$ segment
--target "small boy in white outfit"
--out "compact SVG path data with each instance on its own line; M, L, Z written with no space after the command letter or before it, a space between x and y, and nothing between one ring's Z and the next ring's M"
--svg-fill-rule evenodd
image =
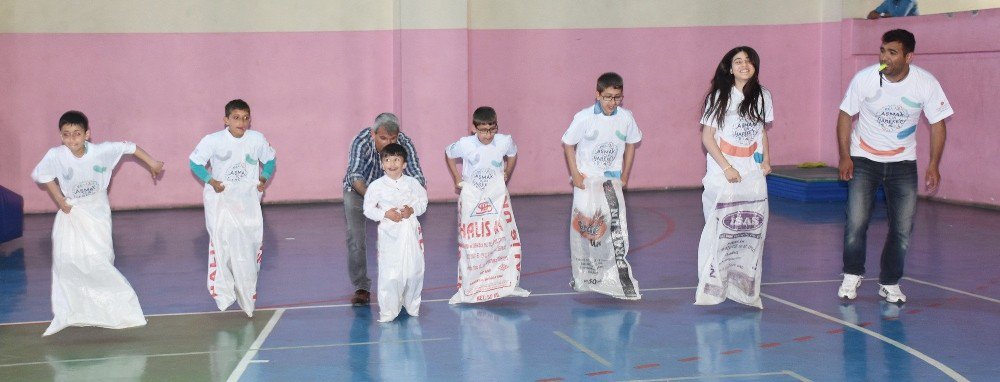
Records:
M428 200L426 191L416 178L402 174L406 167L407 153L404 147L394 143L386 145L380 153L381 166L385 174L370 184L365 195L363 207L364 215L370 219L379 222L378 235L378 267L377 298L380 309L378 322L388 322L394 320L404 306L409 316L419 316L424 270L423 247L421 228L417 218L426 211Z

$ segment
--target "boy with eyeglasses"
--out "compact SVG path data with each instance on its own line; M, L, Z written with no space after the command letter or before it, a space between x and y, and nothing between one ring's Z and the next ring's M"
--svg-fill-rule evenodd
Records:
M43 184L58 208L52 230L53 263L51 299L54 318L42 336L51 335L68 326L93 326L120 329L146 325L146 321L134 290L126 279L114 266L111 213L108 196L108 189L115 168L124 154L133 154L147 165L154 181L162 171L164 163L153 158L132 142L113 142L91 143L88 118L80 111L68 111L61 116L58 123L62 145L49 150L31 174L34 181Z
M487 301L512 295L525 297L530 293L518 287L520 275L521 246L506 184L516 163L517 148L509 134L498 134L497 112L491 107L484 106L474 110L470 136L465 136L446 148L446 162L457 188L461 190L458 205L458 240L459 254L458 281L459 289L448 303L473 303ZM460 158L462 162L462 172L457 171L457 163Z
M570 237L573 274L574 281L570 284L578 291L593 291L625 299L639 299L638 287L625 256L628 250L628 233L622 190L628 183L636 145L641 139L642 135L630 111L621 107L623 96L623 78L616 73L608 72L598 77L594 104L577 113L562 138L566 161L570 172L574 195Z
M208 278L207 283L208 289L220 310L225 310L236 301L247 317L252 317L256 298L257 281L262 255L263 220L260 203L263 192L275 169L275 152L261 133L251 129L250 106L244 101L236 98L225 105L224 129L207 135L198 144L189 157L191 170L205 185L203 191L207 230L209 234Z

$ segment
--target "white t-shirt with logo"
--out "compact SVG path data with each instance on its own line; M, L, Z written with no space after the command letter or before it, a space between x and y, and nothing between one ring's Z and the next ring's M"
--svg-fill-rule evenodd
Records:
M241 138L234 137L227 129L204 136L188 158L196 164L203 165L209 164L212 178L222 182L234 183L244 181L258 182L260 173L259 163L267 163L275 158L275 151L268 143L262 133L252 130L247 130ZM210 186L206 182L206 188Z
M922 110L930 123L934 124L954 113L937 79L926 70L910 64L908 75L901 82L893 83L883 79L881 83L877 65L873 65L859 71L852 80L840 106L841 110L852 116L860 113L857 123L851 134L850 152L852 156L864 157L877 162L894 162L908 160L916 160L916 130Z
M757 122L749 120L739 115L739 105L745 98L743 93L732 86L727 110L721 128L713 116L703 116L699 123L716 128L714 139L726 156L727 160L741 173L758 169L763 160L763 135L766 123L770 123L774 120L772 99L769 90L761 88L760 102L763 102L764 122ZM722 170L710 154L706 154L707 169L708 173L722 172ZM706 105L706 112L710 105Z
M113 142L93 143L85 142L86 150L84 155L78 159L69 148L63 145L50 149L33 171L31 175L34 181L38 183L47 183L57 179L61 191L66 198L78 199L101 193L106 193L114 170L123 155L135 153L136 145L131 142Z
M483 190L492 178L503 178L505 167L504 156L513 157L517 155L517 148L510 135L502 134L495 134L493 141L485 146L475 135L463 137L446 148L446 156L451 159L462 158L462 171L463 181Z
M622 167L624 151L626 144L635 144L641 140L642 134L629 110L619 107L613 115L608 116L599 111L595 113L599 106L592 106L582 110L575 115L569 127L562 137L562 142L569 145L576 145L576 159L578 170L587 177L600 176L606 176L612 178L620 178Z

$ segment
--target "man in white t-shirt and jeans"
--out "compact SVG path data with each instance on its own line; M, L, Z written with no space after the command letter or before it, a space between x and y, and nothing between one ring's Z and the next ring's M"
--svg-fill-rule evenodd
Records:
M931 127L930 161L925 173L925 186L928 191L936 190L940 182L939 164L946 139L945 119L954 113L937 79L924 69L911 64L915 43L913 34L903 29L889 30L883 35L879 58L880 64L867 67L858 72L852 80L840 107L837 130L840 159L839 164L840 179L848 181L848 201L843 253L844 277L837 296L847 299L855 299L865 270L866 238L876 190L880 184L884 188L888 210L889 231L881 257L878 294L893 304L907 301L898 284L903 275L904 261L913 225L917 197L916 130L922 110ZM859 115L857 125L852 129L853 115Z

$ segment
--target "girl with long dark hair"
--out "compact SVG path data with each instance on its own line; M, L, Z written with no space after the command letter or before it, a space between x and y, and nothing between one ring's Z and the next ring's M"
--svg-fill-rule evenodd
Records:
M701 119L703 144L706 150L706 174L704 178L703 206L706 222L699 245L698 268L700 284L695 304L716 304L728 297L745 304L760 306L759 291L759 261L766 229L767 217L767 197L765 176L771 171L765 125L773 120L771 97L769 91L760 85L758 78L759 56L755 50L746 46L739 46L726 53L715 69L710 88L704 99L704 111ZM745 267L733 267L734 253L749 261Z

